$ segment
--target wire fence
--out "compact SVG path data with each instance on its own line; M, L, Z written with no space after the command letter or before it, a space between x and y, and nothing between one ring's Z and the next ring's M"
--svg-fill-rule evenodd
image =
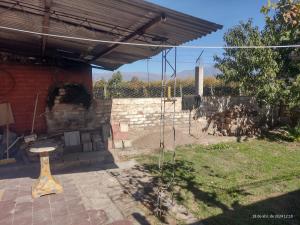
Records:
M113 82L109 83L102 80L95 83L94 88L94 97L99 99L114 98L152 98L161 96L161 81L154 81L148 82L136 80L127 81ZM236 96L240 94L238 88L233 85L226 85L214 78L212 79L204 79L204 96ZM169 91L173 97L180 97L188 95L193 95L196 93L195 80L190 78L186 79L178 79L176 82L176 96L174 96L174 81L167 82L167 88L165 88L166 92Z

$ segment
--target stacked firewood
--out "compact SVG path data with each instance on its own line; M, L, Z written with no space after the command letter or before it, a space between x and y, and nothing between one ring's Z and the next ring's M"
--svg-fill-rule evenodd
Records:
M242 105L234 105L222 112L218 112L214 114L208 119L207 124L203 131L207 132L212 135L223 136L235 136L252 135L257 135L260 131L258 127L259 119L258 111L253 109L248 106Z

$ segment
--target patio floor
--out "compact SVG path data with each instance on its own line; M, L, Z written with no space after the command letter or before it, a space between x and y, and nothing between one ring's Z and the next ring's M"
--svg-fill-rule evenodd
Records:
M43 196L36 199L32 199L31 194L31 185L38 176L39 170L38 165L23 168L5 169L0 168L0 225L44 225L48 224L55 225L109 225L154 224L148 221L147 210L135 200L127 193L119 182L109 171L90 166L84 169L75 171L62 169L54 171L55 177L60 181L64 188L64 192L60 194ZM122 169L112 169L120 172Z

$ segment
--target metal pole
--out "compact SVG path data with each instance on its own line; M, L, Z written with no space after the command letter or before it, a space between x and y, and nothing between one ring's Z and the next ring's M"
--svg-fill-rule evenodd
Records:
M10 113L9 107L9 103L6 104L7 109L6 118L6 148L7 152L6 150L7 155L7 159L9 159L9 111Z
M150 80L149 67L149 58L147 58L147 69L148 83L148 88L150 85Z
M37 103L38 105L39 92L36 96L34 108L34 111L32 123L31 134L33 134L34 130L35 121L36 117Z
M189 135L191 135L191 114L192 110L189 110Z
M164 89L164 52L165 50L162 51L161 66L161 108L160 125L160 150L159 165L159 169L161 169L162 154L164 146L163 133L163 123L164 117L163 113Z
M176 106L176 86L177 82L176 84L177 78L177 49L175 46L174 53L174 77L173 75L174 81L174 93L173 97L174 95L173 108L173 145L174 153L175 155L176 142L176 137L175 122ZM173 160L174 162L174 157L175 157L174 155Z

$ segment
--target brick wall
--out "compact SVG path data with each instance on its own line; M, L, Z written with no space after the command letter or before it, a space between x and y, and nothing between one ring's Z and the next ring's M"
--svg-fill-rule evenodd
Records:
M134 99L113 99L111 106L111 119L112 123L116 123L121 122L128 123L130 127L138 128L142 128L152 126L158 126L160 123L161 102L160 98L146 98ZM253 105L253 107L257 107L256 103L254 98L248 97L203 97L201 105L197 113L199 117L205 117L210 116L214 113L224 111L228 106L241 104L248 105ZM181 124L185 124L189 122L189 110L183 111L182 108L182 98L176 98L175 111L175 123L180 125ZM166 102L166 106L165 121L167 125L171 125L173 120L173 116L174 106L172 102ZM192 112L192 116L196 113L194 112L196 111Z
M142 128L152 126L156 126L160 124L161 112L161 102L160 98L142 98L138 99L113 99L112 103L111 118L113 123L121 122L128 123L130 127L138 128ZM181 98L177 98L175 106L175 120L176 124L184 123L188 122L189 112L181 110ZM173 102L166 102L165 109L165 124L172 124L173 118L174 105Z
M121 98L123 99L101 100L94 100L89 110L85 110L79 106L61 105L57 108L53 108L48 117L48 126L49 132L55 132L59 130L67 130L87 128L89 129L98 128L103 124L108 122L112 124L124 123L128 124L130 128L145 128L153 126L159 126L160 122L161 101L160 98ZM250 105L257 108L254 98L246 97L204 97L198 113L198 117L206 117L216 112L222 111L231 105L241 104ZM181 111L181 98L177 98L175 106L175 121L177 125L188 123L189 115L189 111ZM166 102L166 109L165 120L167 125L172 125L173 113L174 105L170 102ZM76 121L76 118L78 118L77 122L72 123L72 121ZM191 114L194 115L195 111Z
M84 84L91 92L92 88L92 74L90 66L86 65L77 65L73 67L63 68L41 65L29 65L2 63L0 66L0 102L7 102L11 103L15 122L10 128L18 133L26 133L30 131L32 122L36 94L39 93L39 100L37 110L37 116L35 125L36 131L39 133L47 131L45 116L39 116L44 113L46 108L46 101L49 87L55 84L64 83L79 83ZM8 92L4 89L9 89L12 87L14 88ZM13 79L13 80L7 75L7 71Z

